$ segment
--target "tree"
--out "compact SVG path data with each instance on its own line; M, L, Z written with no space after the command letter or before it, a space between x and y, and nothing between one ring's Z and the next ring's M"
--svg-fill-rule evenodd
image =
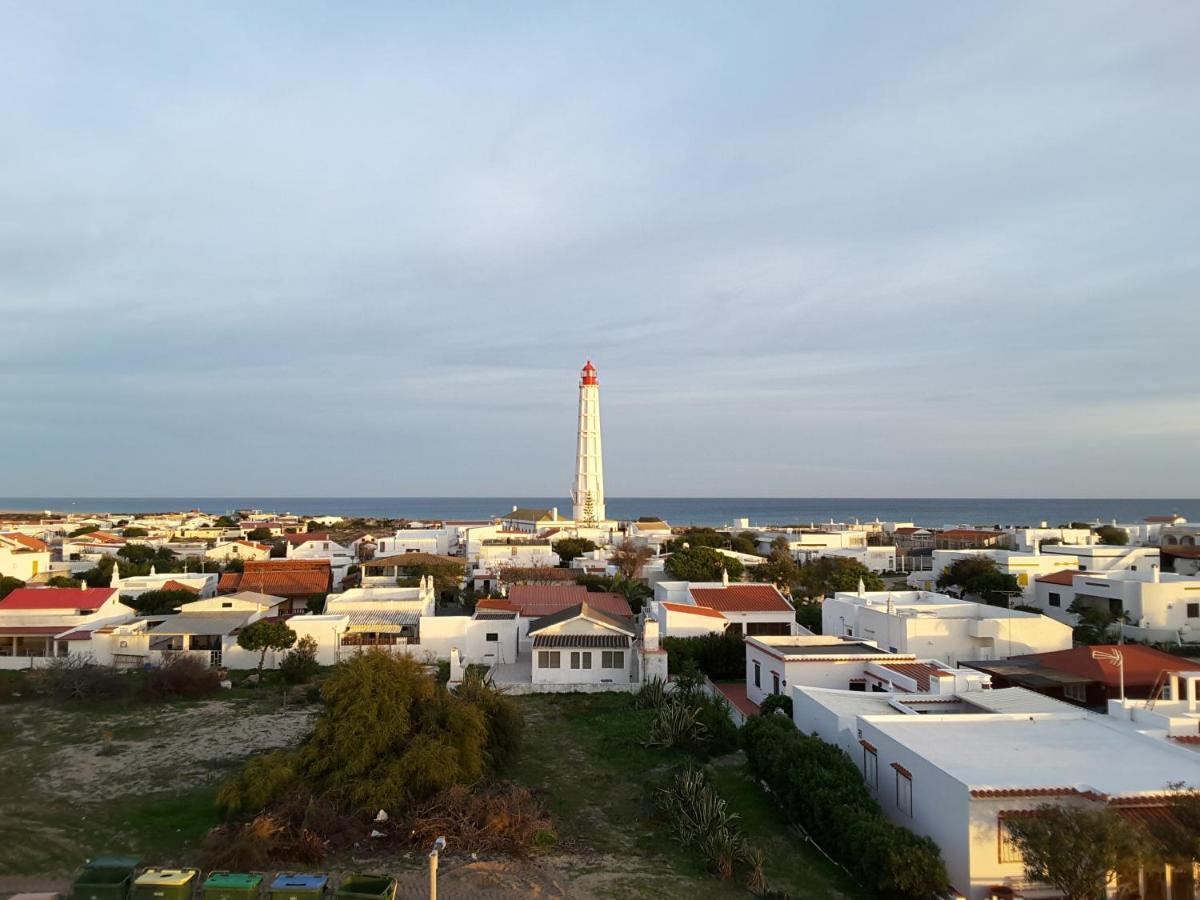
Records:
M730 548L738 552L747 554L760 555L758 548L758 536L756 532L750 531L744 531L733 537L730 543Z
M861 580L866 590L873 591L884 590L884 583L882 579L856 560L846 557L818 557L800 567L793 593L797 596L819 600L838 592L856 591Z
M822 634L822 603L818 601L808 601L806 602L796 602L795 607L795 618L799 624L814 634Z
M272 533L270 529L266 527L259 526L251 530L247 535L247 539L254 541L269 541L272 537Z
M125 538L138 537L147 537L149 533L147 529L139 527L125 527L122 533Z
M82 585L82 581L65 575L54 575L46 581L47 587L56 588L80 588Z
M295 632L283 621L279 620L260 619L241 629L237 638L238 646L249 651L260 651L260 657L257 668L258 682L261 686L262 675L266 654L269 650L280 651L286 650L294 645L297 637Z
M722 580L722 573L727 572L730 579L740 578L744 568L741 562L734 557L730 557L709 546L696 546L674 551L665 563L665 571L677 580L701 582L709 582Z
M181 606L197 599L197 594L187 590L156 590L144 592L136 597L122 596L122 602L136 610L140 615L154 615L172 613Z
M578 537L565 537L553 543L553 551L558 555L563 563L568 563L572 560L595 550L597 545L592 540Z
M230 557L223 562L223 571L230 572L235 572L239 573L244 572L244 560L239 557Z
M1027 878L1055 887L1068 900L1094 900L1105 896L1105 886L1112 874L1135 878L1138 865L1150 855L1148 838L1140 829L1107 807L1097 808L1043 804L1029 814L1006 819L1004 825L1012 842L1020 850Z
M100 530L99 526L95 525L84 525L68 533L67 537L76 537L96 532Z
M1110 630L1118 621L1125 621L1126 617L1123 611L1113 611L1112 609L1075 599L1068 608L1068 612L1077 616L1077 621L1073 631L1073 640L1079 644L1091 645L1107 643Z
M0 576L0 599L2 599L16 589L24 587L24 582L19 579L7 576Z
M309 520L306 524L306 532L310 533L314 532L318 532L322 526L321 524L314 520Z
M726 534L719 532L712 528L691 528L683 531L666 543L666 549L673 553L684 548L685 546L693 548L700 547L725 548L729 546L730 540Z
M640 577L645 564L651 556L652 552L649 547L636 544L627 538L613 548L609 556L609 563L615 566L622 575L629 579L636 579Z
M1001 573L995 560L988 557L971 555L957 560L942 571L936 582L939 589L956 586L964 596L978 596L986 604L1008 607L1011 596L1018 596L1023 592L1015 575Z
M237 521L226 515L222 515L217 518L214 523L215 527L229 528L237 527Z
M309 614L321 614L325 606L327 595L326 593L316 593L309 596L306 600L306 608Z
M297 642L296 646L285 654L279 664L279 670L282 678L289 684L298 684L309 680L319 671L320 665L317 660L318 644L315 638L310 635L306 635Z
M749 574L754 580L773 583L786 593L790 593L792 587L800 578L800 568L791 555L786 539L778 538L772 545L771 553L764 563L750 567ZM777 541L782 541L782 546L777 545Z
M1095 528L1095 534L1102 544L1109 545L1124 546L1128 544L1129 538L1128 532L1124 529L1113 525L1106 525Z

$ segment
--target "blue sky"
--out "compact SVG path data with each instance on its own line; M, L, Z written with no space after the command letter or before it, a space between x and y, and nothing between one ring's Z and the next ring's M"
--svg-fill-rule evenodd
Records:
M1193 370L1200 314L1200 5L1089 3L570 4L0 3L0 495L557 495L571 483L577 369L588 356L600 367L608 489L613 495L850 496L1190 496L1200 488L1200 390Z

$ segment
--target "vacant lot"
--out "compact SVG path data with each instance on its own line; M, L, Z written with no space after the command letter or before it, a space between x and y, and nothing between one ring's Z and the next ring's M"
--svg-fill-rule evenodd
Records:
M70 873L85 857L100 852L133 852L160 863L184 859L216 820L212 801L221 778L251 753L293 744L309 729L313 708L292 706L282 710L278 695L264 698L171 703L74 706L34 700L0 705L0 770L4 789L0 793L0 875Z
M673 752L643 747L651 712L634 709L628 695L601 694L593 695L547 695L519 698L527 720L524 751L513 778L541 793L556 821L567 858L545 860L560 869L570 896L718 898L751 896L738 882L721 882L707 872L699 855L679 847L655 807L655 791L686 758ZM715 784L732 809L741 816L745 837L767 855L766 873L772 887L796 899L857 896L856 887L838 870L791 832L773 804L744 769L740 753L710 765Z

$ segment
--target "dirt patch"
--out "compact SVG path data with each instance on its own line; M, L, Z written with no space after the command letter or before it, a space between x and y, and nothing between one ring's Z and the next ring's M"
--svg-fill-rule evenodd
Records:
M315 709L306 707L248 714L237 704L221 701L207 701L192 705L162 709L147 707L144 715L125 713L108 718L101 716L89 725L90 737L52 749L38 783L56 794L98 800L113 799L133 793L162 789L166 785L200 783L210 779L215 768L228 767L255 753L295 745L311 730ZM102 754L104 732L111 733L111 755Z

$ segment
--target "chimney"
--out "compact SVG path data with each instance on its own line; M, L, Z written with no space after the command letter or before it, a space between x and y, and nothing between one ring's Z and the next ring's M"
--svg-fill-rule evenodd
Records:
M1034 539L1032 542L1032 554L1035 556L1040 556L1040 540Z
M729 585L729 579L728 572L727 568L723 567L722 572L722 582L723 586L728 587Z
M551 511L551 517L552 521L558 521L559 518L558 513L558 507L553 507Z
M1157 564L1153 564L1151 567L1151 579L1153 583L1160 583L1160 566Z

